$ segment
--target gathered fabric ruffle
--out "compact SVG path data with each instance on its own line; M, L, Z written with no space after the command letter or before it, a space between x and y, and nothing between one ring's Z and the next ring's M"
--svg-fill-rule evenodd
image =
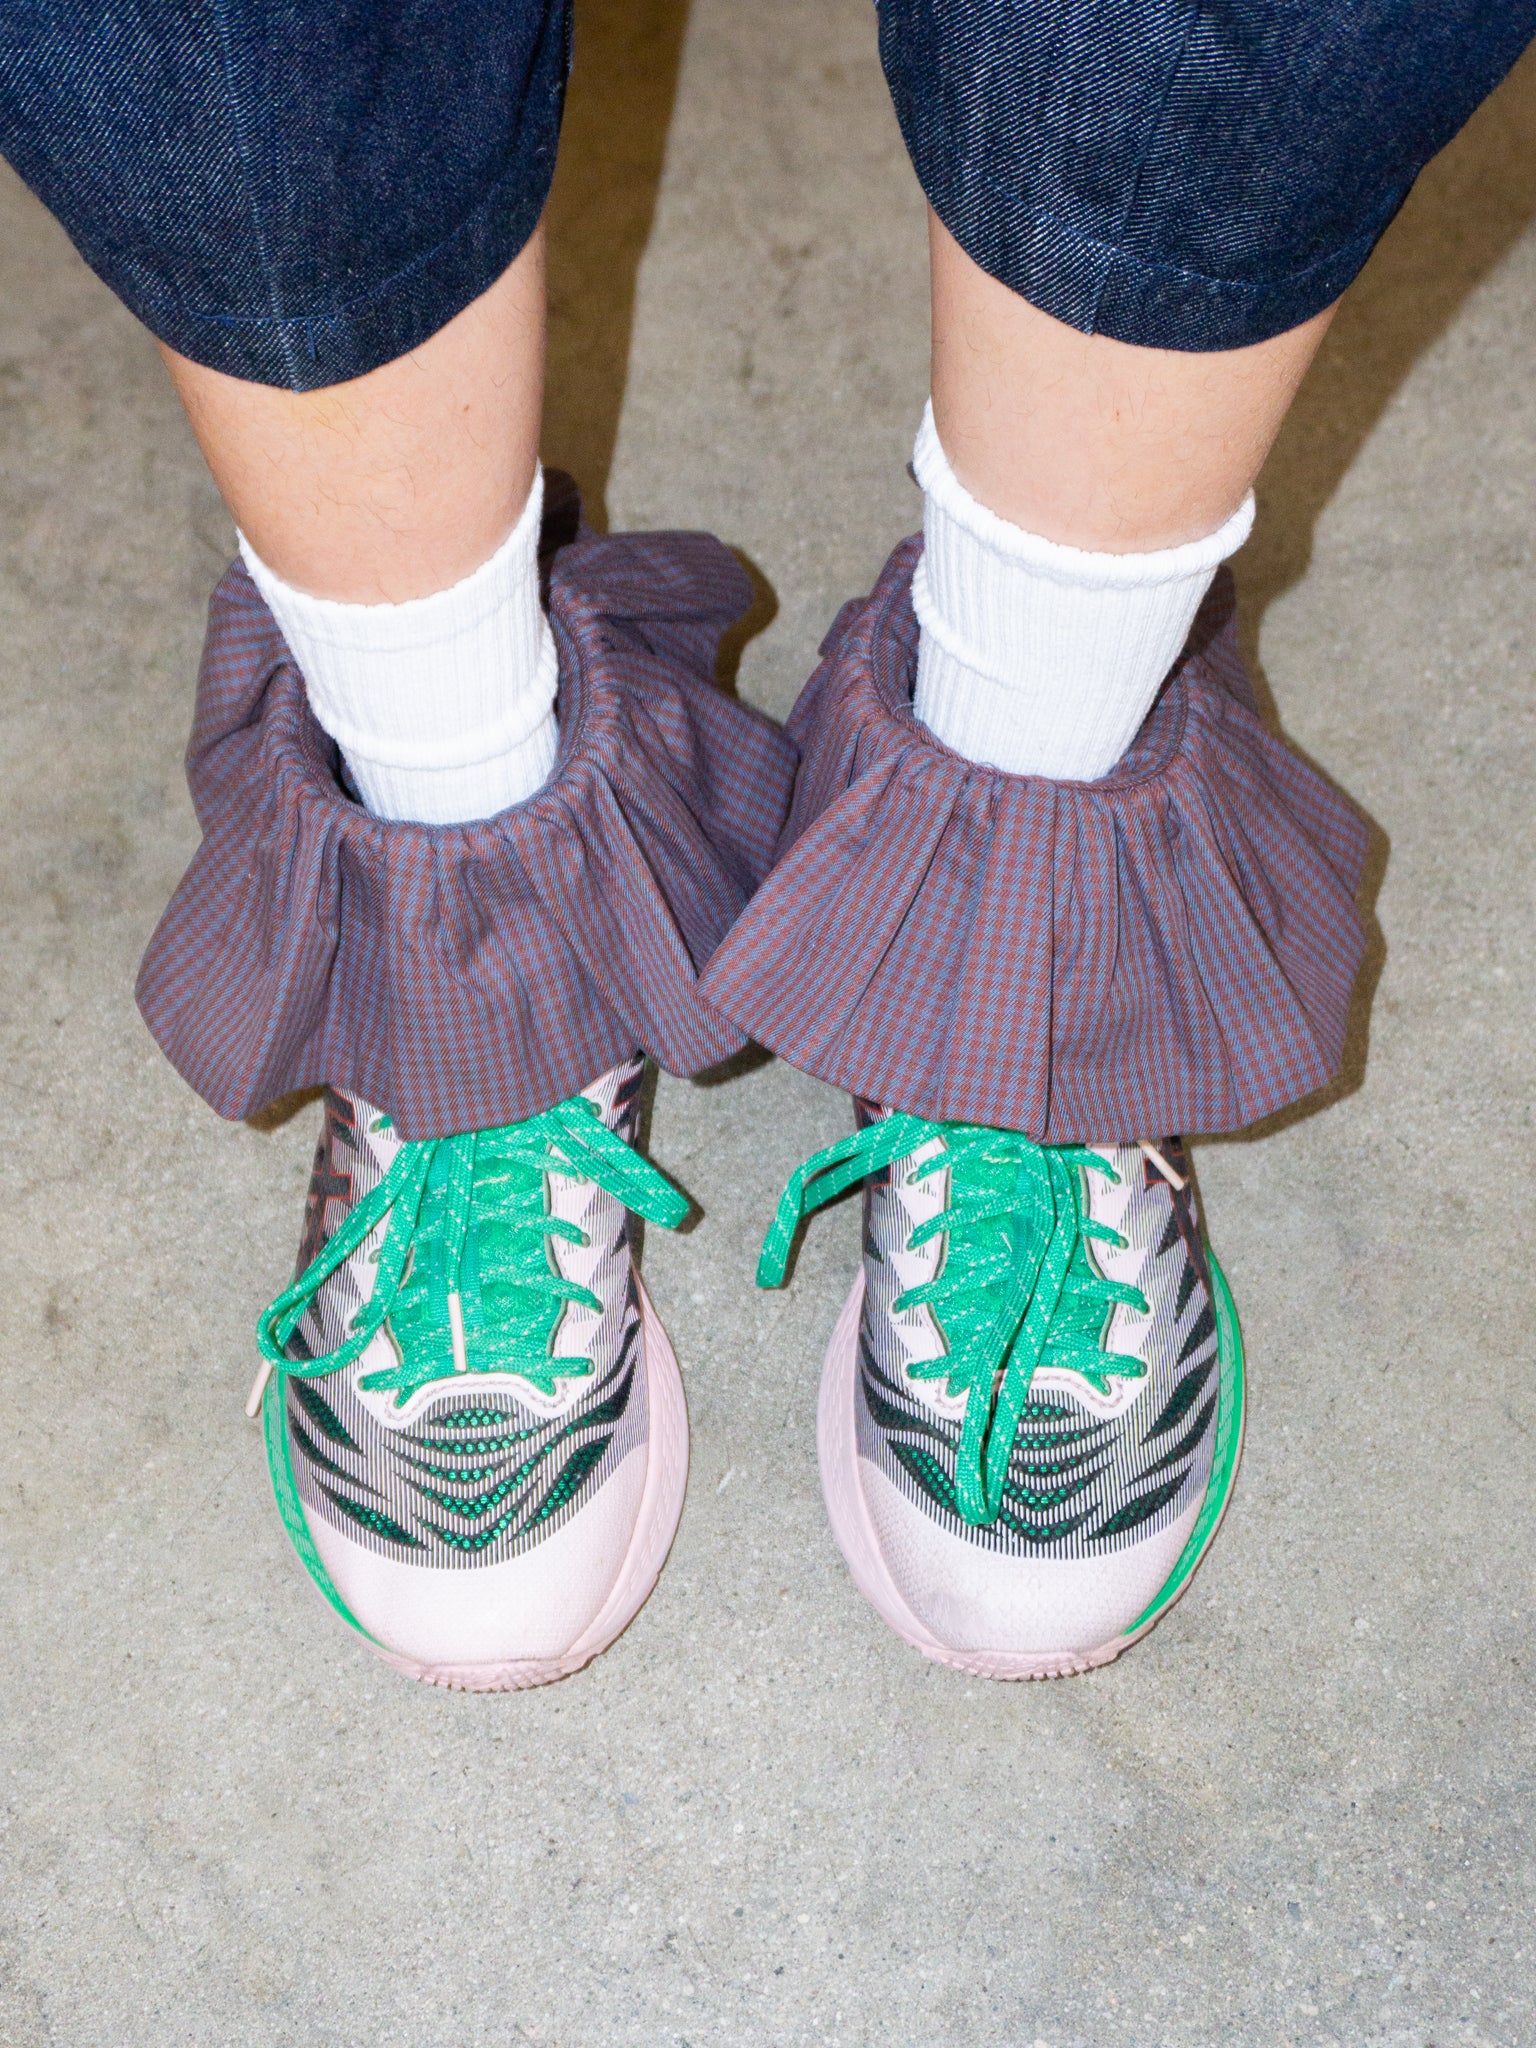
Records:
M927 1117L1010 1128L1044 1142L1107 1142L1236 1129L1301 1098L1337 1073L1364 939L1355 904L1368 840L1363 819L1325 778L1261 723L1236 645L1231 574L1219 573L1180 658L1127 756L1102 780L1081 784L1005 773L954 755L914 719L910 704L919 634L909 591L920 539L898 546L869 599L845 606L787 726L803 760L776 866L709 966L704 996L757 1040L801 1068L870 1101Z
M152 938L139 974L137 996L148 1027L184 1078L224 1117L243 1117L292 1090L328 1082L386 1108L407 1140L517 1122L560 1101L639 1048L675 1074L694 1074L741 1048L745 1035L699 997L698 976L768 867L790 803L796 753L777 726L719 689L713 672L721 635L751 604L750 581L724 546L703 533L597 535L580 523L569 483L551 478L546 517L548 607L560 658L560 759L550 783L524 803L486 821L441 828L372 818L343 789L337 748L311 715L301 674L243 566L231 566L213 595L187 767L203 841Z

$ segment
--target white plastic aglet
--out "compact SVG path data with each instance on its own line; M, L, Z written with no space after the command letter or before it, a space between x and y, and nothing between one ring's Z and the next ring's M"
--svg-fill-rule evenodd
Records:
M258 1417L261 1411L265 1391L273 1370L271 1362L264 1359L258 1371L245 1407L247 1417L254 1420Z
M448 1294L448 1307L455 1371L465 1374L469 1370L461 1298L458 1292Z
M1176 1171L1156 1146L1148 1141L1140 1141L1139 1149L1151 1162L1174 1190L1183 1191L1187 1185L1187 1179Z

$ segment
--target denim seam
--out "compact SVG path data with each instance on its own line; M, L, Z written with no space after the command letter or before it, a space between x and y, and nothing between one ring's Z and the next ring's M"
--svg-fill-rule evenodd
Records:
M244 196L251 219L258 257L267 283L269 301L275 312L277 284L260 208L257 202L247 130L247 110L235 84L225 0L214 0L213 10L219 42L221 71L229 104L245 187ZM283 354L285 367L292 373L289 348L284 343Z
M1044 207L1020 207L1016 197L999 186L984 172L977 172L977 181L1010 209L1011 220L1036 222L1056 228L1084 251L1119 261L1140 272L1187 279L1224 294L1256 296L1303 283L1309 278L1332 267L1359 248L1367 255L1380 235L1381 226L1374 222L1368 231L1342 244L1298 271L1285 272L1254 282L1223 278L1193 268L1148 257L1125 246L1092 235ZM1390 205L1383 209L1383 220L1390 220L1402 197L1395 191Z
M151 303L178 317L229 328L324 327L344 322L360 308L391 296L400 283L431 262L475 226L511 186L521 184L527 166L521 162L508 171L440 241L416 255L380 283L324 313L276 312L268 316L247 316L205 311L169 297L160 288L156 273L140 272L139 296L144 303Z
M1147 163L1161 127L1173 86L1186 57L1191 30L1198 10L1199 0L1187 0L1183 29L1178 50L1168 68L1154 119L1148 124L1140 152L1128 183L1128 188L1118 227L1118 234L1125 235L1139 199ZM1094 296L1092 316L1096 324L1111 271L1106 268Z

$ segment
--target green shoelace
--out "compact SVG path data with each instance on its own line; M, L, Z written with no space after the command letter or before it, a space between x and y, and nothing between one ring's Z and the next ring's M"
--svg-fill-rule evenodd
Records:
M404 1143L378 1186L353 1209L305 1272L277 1296L260 1318L255 1335L264 1363L249 1405L255 1415L272 1371L304 1379L320 1378L353 1363L384 1328L397 1355L393 1366L370 1372L359 1383L364 1390L393 1392L398 1406L430 1381L467 1373L513 1373L550 1395L557 1379L588 1375L593 1361L550 1353L558 1315L566 1302L602 1310L595 1293L555 1272L545 1240L589 1241L579 1225L549 1213L545 1177L554 1175L591 1182L656 1224L673 1229L688 1215L689 1201L606 1125L591 1101L577 1095L522 1123L436 1140ZM285 1349L324 1282L387 1220L374 1288L336 1351L311 1360L290 1359Z
M1103 1350L1109 1309L1120 1303L1145 1314L1149 1306L1140 1289L1105 1278L1091 1263L1086 1239L1124 1246L1126 1239L1085 1213L1080 1172L1085 1169L1115 1184L1121 1177L1106 1160L1086 1146L1040 1146L1021 1134L900 1114L885 1117L814 1155L790 1177L765 1241L756 1277L763 1288L782 1284L794 1235L802 1220L871 1174L938 1140L940 1149L912 1169L912 1179L946 1171L951 1175L948 1206L910 1232L910 1250L942 1236L948 1239L936 1277L896 1296L894 1312L930 1305L947 1348L942 1356L908 1365L911 1377L946 1381L949 1393L966 1401L956 1461L955 1489L960 1513L971 1525L988 1526L998 1519L1019 1421L1040 1367L1070 1368L1103 1393L1112 1379L1143 1376L1142 1362Z

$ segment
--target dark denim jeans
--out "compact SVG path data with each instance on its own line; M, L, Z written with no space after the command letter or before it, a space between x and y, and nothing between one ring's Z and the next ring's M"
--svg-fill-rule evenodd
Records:
M1448 141L1536 36L1536 0L878 0L882 57L906 143L928 198L951 233L981 267L1065 323L1132 343L1188 350L1225 349L1257 342L1299 324L1334 301L1355 276L1427 161Z
M537 225L553 173L570 51L570 0L5 0L0 7L0 150L62 223L87 262L154 333L186 356L244 379L308 390L354 377L417 346L496 280Z
M496 279L533 231L551 182L569 54L569 0L8 0L0 8L0 149L63 223L86 260L155 333L185 355L243 378L307 390L353 377L418 345ZM1133 342L1195 350L1234 347L1282 331L1330 303L1352 279L1419 172L1536 35L1536 0L878 0L882 54L906 140L925 190L946 225L982 267L1066 323Z

